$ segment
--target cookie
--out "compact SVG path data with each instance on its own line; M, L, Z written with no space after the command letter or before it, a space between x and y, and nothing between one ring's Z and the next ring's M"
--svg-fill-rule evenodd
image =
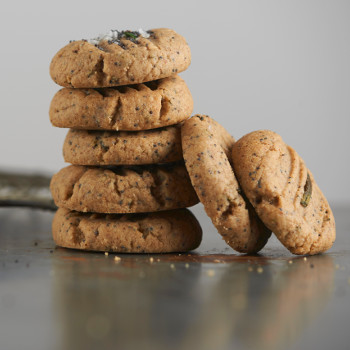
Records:
M114 88L94 89L72 89L64 88L57 92L51 103L49 113L51 122L55 127L95 130L126 130L133 131L153 129L179 123L189 118L193 109L193 99L185 81L176 75L171 77L147 83Z
M262 249L266 243L271 233L262 223L256 215L253 209L243 197L240 188L228 159L235 141L224 128L208 116L196 115L185 122L182 128L182 144L185 163L193 186L208 215L219 232L227 243L234 249L243 253L255 253Z
M331 247L335 239L335 221L330 207L325 197L317 185L312 174L296 151L286 144L278 134L268 130L259 130L246 135L233 145L232 156L235 172L245 194L266 226L273 231L285 247L295 254L316 254L325 251Z
M81 213L61 208L55 214L52 225L53 239L58 246L69 248L96 251L127 253L158 253L185 252L197 248L201 242L202 236L202 230L198 222L192 213L186 209L180 209L155 213L133 214L103 214Z
M113 30L106 34L94 39L88 40L73 41L61 49L53 58L50 65L50 75L55 82L63 87L86 88L108 87L141 83L164 78L185 70L190 65L191 59L190 49L184 38L171 29L161 28L147 31L121 31Z
M57 206L73 210L84 212L109 213L126 213L149 212L189 207L199 202L183 164L170 164L166 165L135 167L111 167L107 168L72 165L62 169L52 177L50 186L53 198Z
M79 165L137 165L173 162L183 160L181 144L181 125L176 125L154 130L134 132L96 131L89 131L70 129L66 137L63 148L63 155L66 162Z

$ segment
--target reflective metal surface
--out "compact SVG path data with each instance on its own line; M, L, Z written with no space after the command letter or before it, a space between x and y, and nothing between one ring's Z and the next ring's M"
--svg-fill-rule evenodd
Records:
M0 349L147 349L323 349L349 349L350 325L350 207L334 206L338 236L334 247L326 254L305 258L292 256L276 240L270 241L260 256L247 256L236 254L224 244L199 205L193 210L203 226L204 240L200 248L191 254L141 255L118 255L121 259L117 261L114 254L88 253L56 248L51 238L50 227L53 213L29 209L0 208Z

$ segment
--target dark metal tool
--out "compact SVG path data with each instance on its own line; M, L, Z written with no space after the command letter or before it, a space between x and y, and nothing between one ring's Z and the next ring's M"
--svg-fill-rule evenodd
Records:
M54 203L49 188L50 180L50 176L34 174L23 174L19 173L2 171L0 169L0 207L8 206L25 207L39 208L41 209L56 210L57 208Z

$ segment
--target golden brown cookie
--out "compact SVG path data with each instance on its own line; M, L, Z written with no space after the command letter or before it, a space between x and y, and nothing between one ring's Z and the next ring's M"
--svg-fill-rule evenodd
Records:
M52 79L58 84L65 87L82 88L90 88L107 87L141 83L164 78L185 70L191 62L191 54L190 49L184 38L171 29L161 28L148 31L111 31L107 34L96 39L75 41L71 42L60 50L51 61L50 72Z
M181 144L181 125L177 125L164 128L152 130L135 132L94 131L90 131L70 129L66 137L63 148L63 153L65 161L73 164L82 165L137 165L163 163L174 162L183 160Z
M52 227L53 237L56 244L62 247L94 251L101 251L127 253L158 253L185 252L197 248L201 242L202 236L202 230L198 222L192 213L186 209L180 209L155 213L131 214L102 214L82 213L60 208L56 213L53 220Z
M73 210L84 212L109 213L132 213L158 211L189 207L199 202L189 178L186 169L183 164L169 164L164 165L136 167L111 167L107 168L72 165L62 169L53 176L50 186L53 198L57 206Z
M253 209L242 196L239 185L232 170L228 157L230 155L234 140L223 127L208 116L196 115L185 122L182 128L182 144L185 163L193 186L208 215L228 245L237 251L245 253L255 253L262 249L270 236L271 232L264 226L255 213Z
M193 99L185 81L176 75L171 77L147 83L114 88L94 89L71 89L65 88L58 91L51 102L49 114L52 124L57 127L93 130L127 130L132 131L153 129L179 123L189 118L193 109Z
M315 254L325 251L331 247L335 239L335 221L330 206L315 181L312 174L295 150L285 144L279 135L269 130L259 130L246 135L236 142L232 151L232 155L235 172L245 194L266 226L274 232L279 240L294 254Z

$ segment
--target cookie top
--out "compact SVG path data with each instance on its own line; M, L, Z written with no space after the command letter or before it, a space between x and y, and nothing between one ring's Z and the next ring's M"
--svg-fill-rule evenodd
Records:
M60 50L51 61L50 72L52 79L58 84L64 87L83 88L90 88L107 87L141 83L164 78L185 70L191 62L191 56L190 49L184 38L173 30L163 28L146 31L111 31L105 36L90 40L83 40L71 42Z
M222 126L208 116L196 115L185 122L182 128L182 144L185 163L193 186L208 215L228 245L237 251L245 253L254 253L259 251L266 243L271 233L262 223L256 215L252 207L246 202L241 193L240 187L236 179L228 158L235 141Z
M232 154L234 169L243 190L259 216L266 226L274 232L279 240L294 254L315 254L325 251L331 247L335 239L335 223L332 211L325 197L317 185L312 174L295 150L285 144L279 135L269 130L259 130L246 135L234 144Z
M189 207L198 203L198 198L191 185L186 169L183 164L172 164L167 165L122 167L91 167L72 165L62 169L52 177L50 186L53 198L57 206L82 212L111 213L130 213L158 211Z
M189 210L185 209L180 209L155 213L133 214L96 214L76 212L61 208L55 214L52 225L52 231L54 240L57 245L68 248L96 251L102 251L126 253L158 253L185 252L197 248L201 242L202 236L202 230L197 220Z
M185 81L175 74L174 76L147 83L113 88L91 89L78 89L64 88L57 92L52 100L49 113L51 122L55 127L97 130L127 130L132 131L153 129L179 123L189 118L193 109L193 99Z
M163 163L174 162L183 160L181 144L181 125L177 125L159 129L136 132L90 131L70 129L65 139L63 150L64 160L69 163L80 165L137 165Z

